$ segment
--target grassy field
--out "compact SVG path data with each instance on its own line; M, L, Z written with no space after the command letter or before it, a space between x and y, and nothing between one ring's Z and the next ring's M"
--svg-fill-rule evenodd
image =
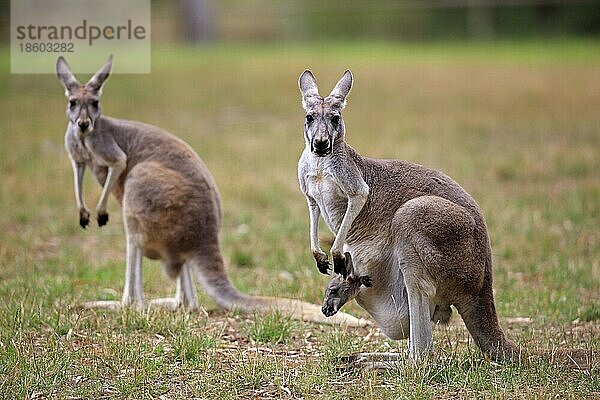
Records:
M63 91L54 76L10 76L7 50L0 59L0 397L5 398L369 398L600 398L600 42L554 42L550 43L448 44L399 46L388 44L332 44L198 48L157 48L153 53L152 75L115 75L107 82L102 105L105 115L148 122L168 129L190 143L210 168L221 190L224 213L222 243L231 279L244 293L283 296L319 303L327 280L314 267L308 244L308 213L296 179L296 163L303 146L300 99L296 83L299 74L308 67L314 70L323 92L328 92L344 70L351 67L356 79L345 113L348 142L365 156L406 159L443 170L457 180L477 199L486 216L493 248L497 308L507 334L531 354L523 364L499 365L486 361L471 342L462 322L455 314L450 327L434 329L437 352L426 364L385 373L338 371L335 357L359 351L405 351L406 343L384 339L375 328L347 330L292 321L281 315L241 315L221 311L200 291L204 312L97 313L76 308L81 300L119 299L124 277L124 238L119 206L114 199L109 200L110 223L103 228L80 229L72 188L72 172L62 143L65 124ZM147 298L170 296L175 289L155 262L145 261L144 279ZM101 190L89 175L84 183L88 206L94 206ZM367 316L357 305L345 308L354 315Z

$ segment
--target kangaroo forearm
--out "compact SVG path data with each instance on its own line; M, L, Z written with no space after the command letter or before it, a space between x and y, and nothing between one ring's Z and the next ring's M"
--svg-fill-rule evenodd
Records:
M311 251L314 253L320 252L322 251L320 247L318 236L318 223L320 215L320 211L318 205L314 204L315 205L309 204L310 226L310 241Z
M307 195L308 206L309 204L310 228L310 238L311 250L319 271L324 274L329 274L330 264L327 258L327 254L321 250L318 237L318 223L320 215L320 210L316 201Z
M361 194L349 198L347 208L332 246L332 253L342 253L342 248L352 224L361 211L367 199L367 194Z
M84 201L82 188L83 180L85 169L85 163L80 163L72 160L72 165L74 177L74 191L77 205L79 210L85 209L87 208Z
M126 164L126 160L121 160L108 167L108 174L97 208L97 212L105 212L109 194L113 188L122 172L124 171Z

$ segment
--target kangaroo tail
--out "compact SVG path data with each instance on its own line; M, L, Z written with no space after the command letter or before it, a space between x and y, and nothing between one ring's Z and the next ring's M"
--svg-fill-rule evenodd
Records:
M236 309L244 312L263 311L279 311L290 316L294 319L325 324L340 325L352 327L363 327L369 325L369 321L340 312L332 317L326 317L322 314L320 306L298 300L283 298L253 296L242 293L233 286L226 273L222 257L218 248L214 248L202 255L196 255L188 260L195 272L196 278L209 296L221 307L228 310Z
M499 323L495 307L492 285L491 262L491 255L487 254L485 277L483 285L479 293L473 297L466 303L457 308L463 319L468 330L481 350L495 361L517 361L520 357L520 351L514 343L506 337Z

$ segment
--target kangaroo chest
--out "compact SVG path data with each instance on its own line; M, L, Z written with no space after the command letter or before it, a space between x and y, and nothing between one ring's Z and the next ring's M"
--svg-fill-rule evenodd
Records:
M324 220L331 231L335 234L338 230L346 210L348 200L346 195L344 194L331 173L325 169L317 168L308 173L306 177L307 190L307 194L316 201L318 205Z
M85 145L83 140L79 137L70 129L68 129L65 138L65 146L74 161L81 163L91 164L92 159L92 155Z
M100 165L94 161L93 155L90 151L85 141L79 137L70 129L68 129L65 138L65 146L71 157L76 162L81 163L85 163L86 165L92 172L100 184L104 185L108 172L108 168Z

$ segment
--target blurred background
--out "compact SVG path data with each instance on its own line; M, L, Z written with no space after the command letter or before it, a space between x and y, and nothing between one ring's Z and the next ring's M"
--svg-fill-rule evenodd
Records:
M524 38L589 37L597 36L600 32L600 2L593 0L375 0L291 0L287 1L269 0L152 0L153 28L153 41L158 43L184 41L196 43L219 42L290 41L309 41L349 39L407 41L520 39ZM1 0L0 5L0 26L3 41L7 39L10 17L9 0Z
M585 36L596 35L600 32L600 7L598 1L488 0L391 1L337 0L322 1L314 0L275 1L271 0L238 1L184 0L178 4L182 24L164 28L171 31L171 36L182 37L191 41L267 41L280 40L287 41L357 39L370 40L374 39L421 41L447 39L471 40L543 37ZM158 12L166 12L172 2L165 2L156 5L162 8Z

